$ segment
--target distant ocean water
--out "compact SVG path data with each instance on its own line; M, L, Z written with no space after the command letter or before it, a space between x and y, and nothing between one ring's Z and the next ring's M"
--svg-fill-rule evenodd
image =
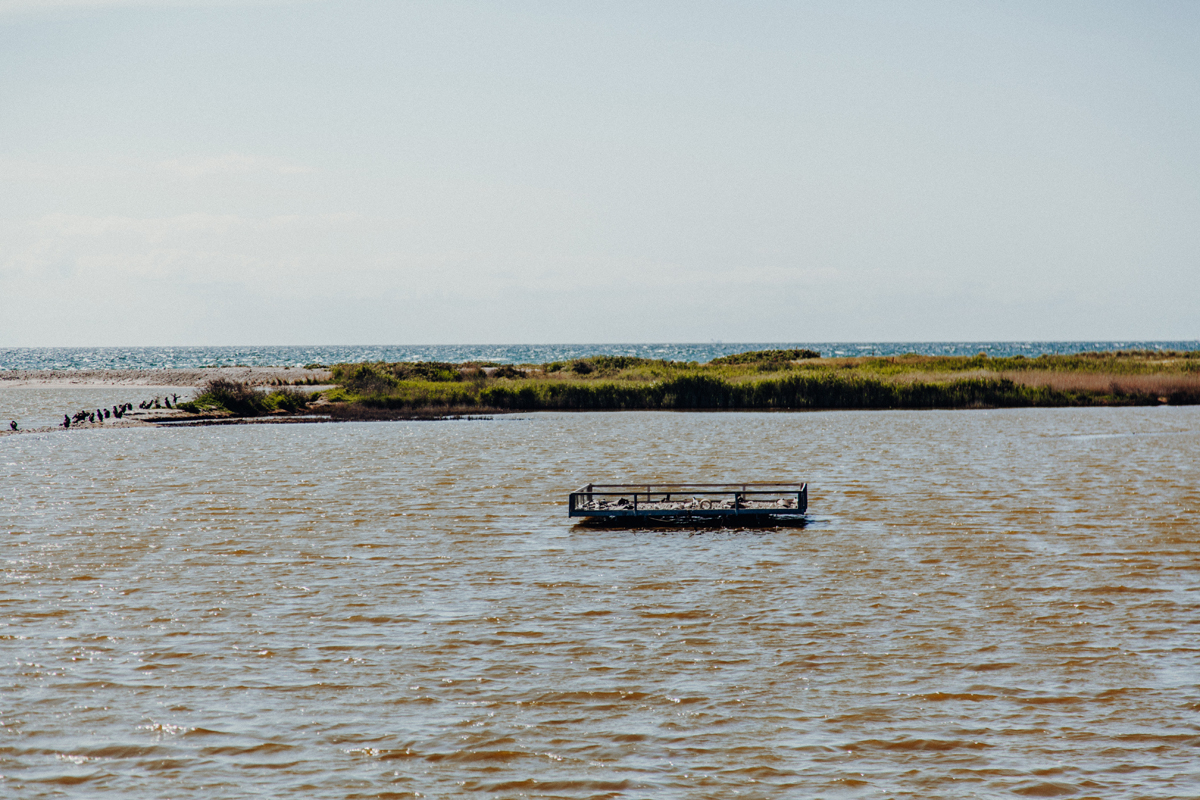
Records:
M623 355L666 360L707 362L714 358L745 351L773 348L808 348L827 356L897 355L906 353L953 356L972 355L983 351L993 357L1021 355L1063 354L1134 349L1165 350L1200 350L1200 341L1109 341L923 342L655 343L625 344L400 345L290 346L30 348L0 348L0 370L56 370L194 368L209 366L293 366L380 361L396 362L413 361L528 363L544 363L601 354Z

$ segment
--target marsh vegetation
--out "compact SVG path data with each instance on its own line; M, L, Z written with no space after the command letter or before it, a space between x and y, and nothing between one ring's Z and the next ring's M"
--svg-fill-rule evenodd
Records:
M261 391L244 382L222 378L210 380L202 386L196 397L191 400L178 403L175 408L192 413L214 415L229 415L241 417L251 417L262 416L276 412L296 412L306 407L308 403L316 399L316 394L284 386L267 391Z
M616 356L594 356L571 361L523 365L427 363L342 364L331 367L336 389L323 393L326 399L342 406L341 414L377 418L429 412L468 413L513 410L967 408L1042 406L1190 404L1200 403L1200 352L1125 351L1030 358L950 357L911 355L888 357L822 358L815 351L765 350L726 356L705 364Z

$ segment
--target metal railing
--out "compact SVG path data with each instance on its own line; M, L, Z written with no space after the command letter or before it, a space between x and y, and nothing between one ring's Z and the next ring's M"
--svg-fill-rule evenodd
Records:
M569 495L569 517L658 517L799 516L807 513L807 483L759 482L739 483L684 483L588 484Z

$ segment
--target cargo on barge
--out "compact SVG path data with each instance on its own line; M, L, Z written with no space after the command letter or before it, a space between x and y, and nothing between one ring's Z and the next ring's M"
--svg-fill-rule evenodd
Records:
M682 522L714 522L731 521L759 523L782 519L802 519L807 512L808 488L807 483L732 483L712 484L690 483L662 483L658 484L589 484L569 494L569 516L611 521Z

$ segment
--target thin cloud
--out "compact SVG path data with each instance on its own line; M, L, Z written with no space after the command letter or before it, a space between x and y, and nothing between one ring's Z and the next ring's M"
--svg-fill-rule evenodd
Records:
M91 161L8 158L0 156L0 181L14 182L83 181L159 178L178 179L194 179L219 176L258 175L292 176L315 173L315 168L268 156L257 156L240 153L227 153L215 156L189 156L155 161L139 158L112 158Z
M353 253L353 243L395 226L396 222L366 220L347 214L291 215L248 217L226 214L193 213L164 217L103 216L52 214L25 220L0 220L0 241L7 243L0 255L0 280L9 288L63 280L80 285L115 281L216 279L236 283L300 280L307 282L326 276L332 281L340 272L327 244L334 241L334 252Z
M146 8L230 7L243 6L260 6L323 2L325 0L0 0L0 15L9 14L31 14L75 10L96 10L139 7Z
M312 169L306 166L289 163L281 160L232 153L214 157L171 159L158 162L157 166L159 170L175 176L193 179L217 175L234 175L258 173L268 173L282 175L291 175L311 173Z

